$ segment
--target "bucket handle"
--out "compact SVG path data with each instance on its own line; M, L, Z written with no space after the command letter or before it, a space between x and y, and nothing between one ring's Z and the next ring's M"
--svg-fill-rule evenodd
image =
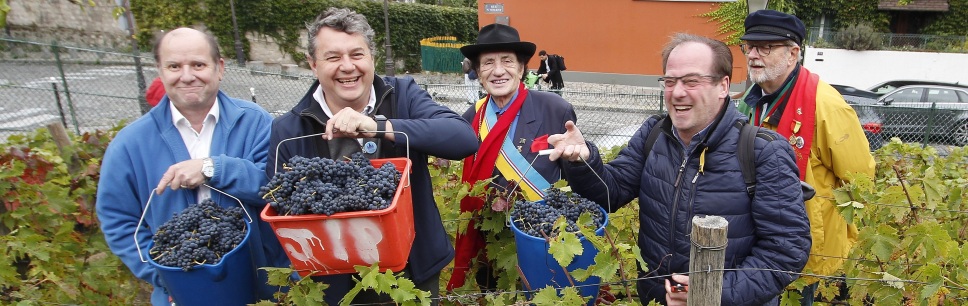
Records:
M525 172L520 176L525 177L528 173L533 167L533 163L541 156L546 156L551 154L555 149L545 149L539 151L529 164ZM612 205L611 206L610 194L608 186L604 181L595 171L591 171L602 183L606 190L606 194L607 204L609 207L608 211L611 211ZM521 183L519 181L511 190L508 194L513 194ZM579 157L584 164L588 167L591 168L587 161L579 155ZM509 213L508 218L508 222L507 226L510 227L510 222L513 222Z
M149 196L149 198L144 208L134 233L134 237L135 245L137 249L140 260L144 263L148 263L144 256L141 250L138 238L138 233L140 229L147 211L150 205L152 199L155 194L153 189ZM238 202L242 208L246 215L248 219L247 223L251 224L253 220L251 216L245 207L242 203L238 198L206 184L201 185L207 187L231 198Z
M274 168L274 173L278 173L278 167L280 163L278 159L280 149L282 144L287 141L296 140L306 138L327 135L326 131L321 133L318 133L287 138L280 141L277 145L275 149ZM405 132L396 131L388 132L384 131L383 133L387 133L400 134L404 136L406 143L406 156L409 161L410 158L410 144L409 137ZM378 131L371 131L361 130L356 132L367 133L381 133ZM404 187L410 187L410 180L407 180L407 185ZM406 173L409 178L410 173Z

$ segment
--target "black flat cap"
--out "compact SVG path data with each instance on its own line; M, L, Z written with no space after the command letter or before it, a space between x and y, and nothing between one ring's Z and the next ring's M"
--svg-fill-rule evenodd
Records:
M791 40L801 46L806 33L806 29L802 21L795 16L773 10L759 10L748 15L744 22L745 30L745 34L739 39L749 41L770 41Z

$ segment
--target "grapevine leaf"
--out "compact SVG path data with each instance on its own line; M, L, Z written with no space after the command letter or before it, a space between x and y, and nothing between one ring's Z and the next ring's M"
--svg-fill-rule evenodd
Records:
M561 289L562 296L560 300L560 305L582 305L586 303L585 298L581 296L576 287L568 287Z
M935 221L926 221L914 225L908 230L902 243L906 250L910 254L923 254L924 258L934 261L947 256L948 252L948 243L952 241L942 226Z
M384 293L389 293L393 291L393 287L399 285L397 284L404 279L399 280L395 278L390 270L386 270L384 274L376 274L375 278L376 282L376 286L372 286L376 291Z
M549 285L545 287L538 290L531 302L537 305L552 305L557 304L560 300L555 289Z
M289 281L293 270L288 268L262 267L261 270L267 271L268 275L268 284L275 286L285 286L289 285Z
M796 290L785 290L781 295L780 306L796 306L801 305L800 300L803 296Z
M895 248L899 242L896 230L886 225L881 225L877 227L877 232L865 230L861 235L866 242L868 251L880 259L885 260L891 258Z
M571 232L561 231L556 238L552 239L549 246L549 252L558 262L561 266L566 267L573 261L574 257L583 254L583 248L580 240L578 239L576 234ZM564 223L562 215L556 223Z
M919 299L925 301L931 299L937 299L937 295L940 289L943 285L944 280L942 275L942 271L941 267L933 263L929 263L919 268L917 271L918 280L925 282L927 284L920 290ZM938 305L936 301L931 305Z
M411 280L403 278L397 280L397 290L389 290L389 293L392 299L397 302L400 303L407 301L412 301L418 296L412 292L415 290L419 291L419 289L415 289L415 286ZM429 296L429 293L426 294Z

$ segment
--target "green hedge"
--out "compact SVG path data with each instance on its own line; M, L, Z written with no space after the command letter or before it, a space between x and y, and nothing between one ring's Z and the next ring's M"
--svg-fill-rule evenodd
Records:
M352 9L364 15L376 32L376 53L377 71L383 71L385 33L383 7L383 1L315 0L235 0L236 16L240 32L254 32L271 37L279 43L283 51L289 54L301 65L305 65L305 55L297 50L297 46L305 46L307 42L299 40L299 33L317 14L330 7L344 7ZM459 41L475 41L478 32L477 9L467 8L390 2L388 6L391 42L395 61L403 60L405 71L415 72L420 70L420 39L436 36L454 36ZM181 26L204 25L218 37L224 58L236 58L229 0L159 0L154 1L132 1L132 11L136 18L139 29L138 39L146 50L150 50L153 33ZM249 42L242 36L244 49L249 50Z

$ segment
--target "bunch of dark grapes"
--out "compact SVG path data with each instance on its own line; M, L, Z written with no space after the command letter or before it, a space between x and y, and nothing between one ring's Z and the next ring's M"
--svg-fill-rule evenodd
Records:
M377 168L373 167L370 161L362 153L356 152L348 160L340 161L318 157L309 158L298 156L291 158L284 171L275 173L266 186L261 187L260 194L279 215L293 215L320 214L329 216L335 213L387 209L390 205L400 179L400 173L392 163L388 162Z
M565 217L567 223L566 232L578 232L578 227L576 223L580 215L585 212L590 213L597 229L604 223L604 216L596 203L572 193L563 191L557 188L551 188L546 191L544 203L540 202L517 201L514 206L514 210L511 215L512 221L518 229L527 234L536 237L555 236L554 222L561 216Z
M221 207L209 198L200 203L191 205L160 226L153 237L154 244L148 254L160 265L172 267L179 267L186 271L197 265L206 264L218 264L223 256L237 247L244 238L246 231L246 223L243 218L244 213L241 207L237 206L226 208Z

